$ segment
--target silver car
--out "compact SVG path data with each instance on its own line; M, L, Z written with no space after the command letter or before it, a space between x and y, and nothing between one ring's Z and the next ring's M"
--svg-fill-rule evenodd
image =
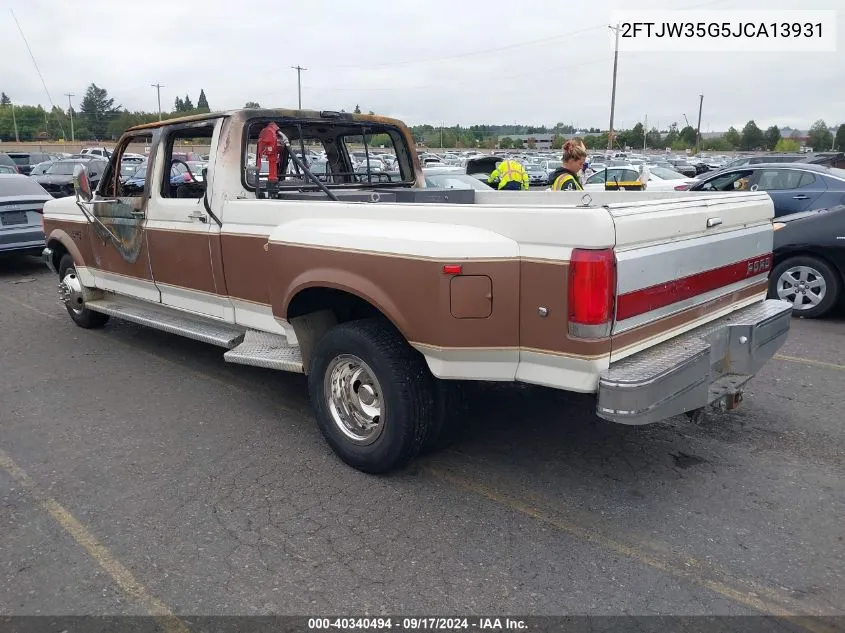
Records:
M0 174L0 253L40 254L46 244L42 226L43 209L45 202L53 198L50 194L32 178L21 174Z

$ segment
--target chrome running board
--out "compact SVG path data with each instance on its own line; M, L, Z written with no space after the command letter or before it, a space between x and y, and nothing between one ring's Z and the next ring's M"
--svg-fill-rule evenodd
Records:
M305 373L300 348L289 345L286 338L280 335L250 330L246 332L243 341L236 347L224 353L224 359L228 362L298 373Z

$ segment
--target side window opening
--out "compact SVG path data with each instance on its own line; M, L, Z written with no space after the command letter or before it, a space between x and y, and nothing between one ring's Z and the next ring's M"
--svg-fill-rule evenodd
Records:
M186 125L185 127L168 130L164 143L164 171L160 185L160 194L162 198L201 199L205 194L207 162L201 157L210 153L210 145L216 123L215 119Z
M103 185L100 192L103 196L109 198L132 197L140 197L144 195L147 162L137 163L123 160L124 155L134 153L135 148L152 145L152 133L135 135L126 138L115 151L103 175ZM92 159L91 164L97 162Z

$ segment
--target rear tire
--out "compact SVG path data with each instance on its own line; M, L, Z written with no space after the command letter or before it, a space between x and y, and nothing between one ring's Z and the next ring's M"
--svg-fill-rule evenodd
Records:
M466 417L469 411L467 396L462 382L451 380L436 380L435 389L435 406L434 415L427 435L420 450L420 454L429 454L445 449L457 440L461 432L465 427Z
M93 311L84 307L84 300L82 296L82 285L77 274L72 256L66 254L60 260L59 269L60 287L65 286L62 291L65 296L64 301L65 306L72 320L79 326L86 329L101 328L109 319L109 315Z
M769 277L769 298L779 299L793 303L793 316L812 318L821 317L832 309L838 301L841 291L842 282L838 273L826 262L815 257L802 255L788 258L776 266Z
M373 318L339 324L331 329L315 346L310 363L308 380L310 396L320 430L331 447L344 462L360 471L372 474L385 473L405 466L419 453L433 419L435 403L434 379L421 355L409 345L394 327L382 319Z

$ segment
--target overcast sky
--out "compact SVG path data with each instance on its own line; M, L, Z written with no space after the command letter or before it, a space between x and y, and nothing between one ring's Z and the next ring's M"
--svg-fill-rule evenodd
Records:
M624 1L508 0L341 0L256 2L224 0L181 1L57 0L2 1L0 16L0 87L17 103L50 103L11 12L16 16L33 52L53 102L67 108L66 92L74 93L77 105L88 83L95 82L129 110L156 111L156 90L149 84L161 82L162 109L172 109L175 96L189 94L195 104L202 87L213 110L241 107L250 99L264 106L297 107L296 64L309 69L302 73L303 108L352 110L356 106L417 124L554 123L561 121L581 127L608 127L613 53L607 25L615 8L783 9L796 7L794 0L628 0ZM753 119L762 127L774 124L805 128L821 117L831 126L845 121L845 0L804 0L801 9L838 9L838 53L620 53L616 105L616 129L628 128L647 117L649 127L677 121L683 128L685 113L694 127L700 93L704 94L702 131L721 131Z

